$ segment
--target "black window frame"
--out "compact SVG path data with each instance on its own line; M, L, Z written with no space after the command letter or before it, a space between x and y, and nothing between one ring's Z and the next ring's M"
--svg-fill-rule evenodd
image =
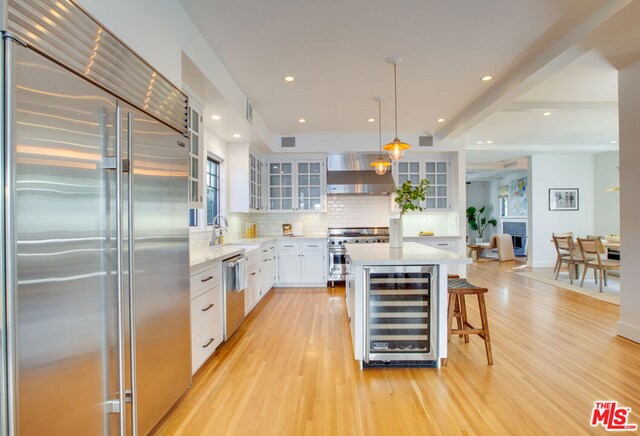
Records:
M207 157L205 174L206 182L206 215L206 226L212 226L214 217L220 213L220 196L221 184L220 171L221 167L220 162L216 159L211 157Z

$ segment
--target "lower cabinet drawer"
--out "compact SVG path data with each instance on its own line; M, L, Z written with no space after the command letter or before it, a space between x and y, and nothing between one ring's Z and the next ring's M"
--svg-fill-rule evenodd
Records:
M191 297L192 298L202 294L205 290L213 285L221 284L221 267L219 263L202 271L191 275L190 281Z
M214 318L221 318L222 314L222 302L221 285L216 285L216 286L206 291L191 301L191 327L192 335L199 334Z
M202 332L192 337L192 374L196 372L206 361L211 356L215 350L223 341L223 331L222 318L220 317L215 319L209 324L205 328Z
M451 251L452 250L456 250L457 246L457 241L453 240L433 240L435 241L430 241L426 244L428 245L435 248Z

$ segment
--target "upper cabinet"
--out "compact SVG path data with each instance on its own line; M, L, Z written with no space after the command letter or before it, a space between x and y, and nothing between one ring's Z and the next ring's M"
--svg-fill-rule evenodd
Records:
M448 160L436 160L428 158L414 158L405 159L395 164L395 179L398 186L408 181L413 185L417 185L421 179L426 178L429 182L429 187L427 191L426 200L419 205L431 210L446 210L450 209L450 197L449 170L450 164Z
M203 141L202 108L197 105L194 100L190 99L189 128L190 139L189 158L189 183L188 188L189 208L203 208Z
M229 193L228 198L229 212L251 212L262 211L265 209L263 192L265 165L263 159L258 153L253 150L249 144L234 144L228 148L227 155L228 167L233 170L229 172L228 181Z
M259 211L263 209L263 195L262 191L263 183L263 165L262 158L255 154L249 152L249 183L250 187L249 198L249 208L252 210Z
M326 210L326 185L325 162L321 160L276 159L269 162L267 178L268 182L268 200L267 205L270 211L313 211L322 212Z

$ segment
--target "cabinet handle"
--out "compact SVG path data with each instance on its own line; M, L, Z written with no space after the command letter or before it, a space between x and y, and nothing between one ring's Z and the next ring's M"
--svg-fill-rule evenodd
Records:
M204 312L205 312L209 310L216 305L212 303L211 303L206 307L201 310Z
M262 250L263 254L264 253L268 252L268 250Z
M436 245L440 246L446 246L449 244L445 243L440 243Z
M320 246L318 245L308 245L309 248L317 248Z
M210 339L206 344L202 346L202 348L206 348L210 345L215 341L215 338L210 338Z
M256 275L256 272L254 272L249 275L254 276Z
M205 279L201 279L201 282L206 282L214 278L214 276L210 276Z
M264 259L263 262L267 262L271 259Z

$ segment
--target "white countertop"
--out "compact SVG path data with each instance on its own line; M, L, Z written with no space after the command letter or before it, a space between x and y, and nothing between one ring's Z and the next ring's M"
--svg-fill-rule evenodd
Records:
M417 264L421 265L450 264L468 264L473 263L471 259L465 256L431 247L415 242L405 242L402 248L390 248L388 244L346 244L347 252L350 256L352 265L402 265Z
M221 245L210 247L208 240L204 240L190 243L190 265L192 269L197 268L206 263L213 263L217 261L221 261L239 254L244 254L245 250L243 247L230 245Z
M430 236L408 235L410 236L404 235L402 240L417 241L433 239L460 239L461 237L462 236L454 235L434 235Z
M266 242L272 241L285 240L289 240L293 241L298 240L324 240L327 238L327 234L321 235L286 236L281 235L265 236L259 236L255 238L236 238L232 239L228 238L226 244L241 245L259 245Z

